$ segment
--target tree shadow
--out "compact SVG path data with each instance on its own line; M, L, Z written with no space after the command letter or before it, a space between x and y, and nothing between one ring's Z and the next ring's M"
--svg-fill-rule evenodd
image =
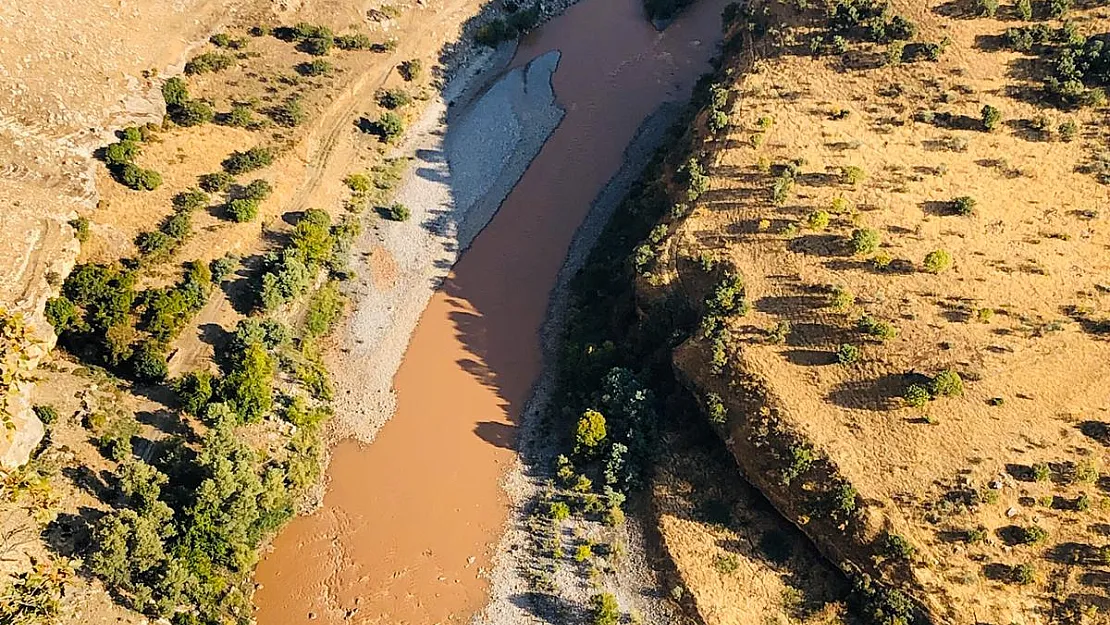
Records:
M490 444L500 448L515 450L518 427L511 425L497 422L485 421L477 424L474 431L478 436Z
M79 556L87 550L91 541L92 527L105 514L100 510L82 505L76 514L66 512L60 513L43 528L40 535L47 547L54 553L61 556L71 558Z
M844 408L878 412L890 411L901 407L901 397L908 385L906 374L886 374L876 378L865 380L854 380L841 383L827 396L828 400L837 405Z
M792 238L787 245L788 250L797 253L821 257L845 256L849 250L843 238L833 234L806 234Z
M1076 427L1083 435L1105 446L1110 446L1110 425L1104 422L1092 420L1088 420L1080 423Z

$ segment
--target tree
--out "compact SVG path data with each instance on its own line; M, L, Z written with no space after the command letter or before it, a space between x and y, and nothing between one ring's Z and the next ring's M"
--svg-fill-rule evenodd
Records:
M619 606L615 596L610 593L599 593L590 596L590 607L591 621L592 625L618 625L621 616Z
M356 50L365 50L370 48L372 44L368 36L362 33L353 33L336 36L334 39L335 46L345 51Z
M265 347L258 342L250 342L237 357L228 374L221 385L221 395L237 414L243 422L252 423L258 421L271 410L273 402L272 387L274 371L274 364Z
M136 348L131 358L131 369L138 380L149 382L159 382L168 375L168 366L164 346L154 341L143 341Z
M215 117L215 113L212 107L206 102L199 100L189 100L181 104L173 107L169 109L169 114L172 121L180 126L188 127L195 126L211 122Z
M47 320L54 328L56 334L60 335L68 329L75 328L82 323L80 312L74 304L74 303L64 296L48 299L45 306L44 313Z
M246 198L237 198L231 200L226 204L225 211L228 216L231 220L239 223L253 221L257 216L259 208L259 201Z
M207 205L209 201L209 197L207 193L196 188L192 188L185 191L180 192L174 196L172 202L175 210L182 211L190 211Z
M214 193L226 191L234 181L234 177L225 172L221 171L208 174L204 174L199 177L198 182L199 186L205 191Z
M880 236L877 230L866 228L852 230L850 241L851 247L854 253L858 255L870 254L878 249L880 242Z
M419 59L410 59L401 63L398 67L398 72L406 82L412 82L418 80L421 76L423 72L423 62Z
M268 166L273 162L274 156L273 150L267 147L257 146L250 149L244 152L236 151L222 162L222 166L227 173L233 175L237 175Z
M315 59L310 62L300 63L294 69L301 75L310 77L321 76L325 76L331 74L334 70L334 66L329 62L323 59Z
M578 421L576 431L576 452L583 453L592 453L607 436L605 416L594 410L586 410Z
M213 375L207 371L194 371L186 374L174 383L174 387L184 411L192 415L199 416L213 397L215 388Z
M159 173L153 170L140 168L132 163L126 163L120 169L118 175L118 180L126 186L134 190L154 190L162 184L162 179Z
M982 107L981 112L981 120L983 127L986 131L991 132L997 129L1001 123L1002 119L1001 111L997 108L988 104Z
M396 113L392 111L387 111L382 113L377 121L370 123L370 129L372 133L377 135L382 142L389 143L395 142L404 132L405 127L403 119Z
M242 191L242 196L247 199L257 201L262 201L269 197L273 193L273 188L270 182L264 179L257 179L250 182Z
M140 153L141 148L137 142L125 140L123 140L110 144L104 149L104 161L107 165L112 166L121 167L134 161Z
M341 316L347 300L340 291L338 284L335 280L330 280L313 295L308 304L304 319L304 329L306 334L310 336L320 336L328 333Z
M398 88L381 90L377 95L377 101L381 107L391 110L397 109L411 104L412 98L404 89Z
M952 265L953 261L951 254L942 249L938 249L931 252L926 255L923 262L923 266L927 272L937 274L946 270Z
M301 41L297 47L298 50L315 56L324 56L330 53L331 49L335 43L334 38L329 34L325 36L310 37Z

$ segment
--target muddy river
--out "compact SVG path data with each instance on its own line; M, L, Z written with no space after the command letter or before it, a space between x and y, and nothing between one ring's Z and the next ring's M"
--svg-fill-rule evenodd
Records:
M517 67L550 50L563 53L553 80L555 95L567 114L495 216L467 250L421 316L394 382L398 410L370 446L344 442L335 449L329 472L330 486L321 511L295 520L275 541L275 549L258 565L258 622L262 625L306 623L426 624L467 621L487 603L489 583L485 576L509 509L499 481L514 461L515 424L541 366L539 333L551 292L573 236L594 199L620 167L623 152L640 125L661 103L686 99L698 77L706 71L719 35L722 0L701 0L661 34L642 17L641 0L584 0L522 41L512 64Z

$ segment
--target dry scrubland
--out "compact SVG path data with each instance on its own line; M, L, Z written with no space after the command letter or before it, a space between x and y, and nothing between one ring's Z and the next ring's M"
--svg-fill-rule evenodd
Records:
M701 325L674 353L674 365L753 483L830 558L860 581L863 616L891 623L922 618L955 623L1071 623L1104 621L1110 611L1110 513L1105 458L1108 435L1105 253L1110 239L1104 204L1104 99L1096 89L1105 79L1096 51L1082 62L1083 82L1055 88L1044 79L1065 68L1052 59L1110 29L1110 10L1095 3L1032 3L1032 20L1023 20L1021 4L892 2L885 13L844 1L837 20L823 8L772 5L734 19L757 36L738 39L699 119L702 129L691 159L676 171L673 214L635 254L642 306L676 295L700 313ZM712 613L718 581L695 582L682 562L688 581L703 589L698 606ZM1047 38L1034 31L1005 31L1041 23Z

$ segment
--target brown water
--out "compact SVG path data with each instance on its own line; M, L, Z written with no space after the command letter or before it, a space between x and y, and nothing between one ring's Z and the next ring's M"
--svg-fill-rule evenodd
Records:
M574 233L594 199L621 164L623 151L644 119L665 101L685 100L713 54L724 0L701 0L661 35L642 17L641 0L584 0L525 39L512 64L517 67L554 48L563 53L553 81L557 99L568 113L488 226L480 233L422 315L394 383L398 410L370 446L347 442L336 447L329 471L331 487L318 514L297 519L275 540L275 550L258 567L258 621L262 625L323 622L399 624L465 623L487 602L488 582L478 571L488 568L509 509L499 481L514 459L515 423L541 367L539 332L552 289Z

